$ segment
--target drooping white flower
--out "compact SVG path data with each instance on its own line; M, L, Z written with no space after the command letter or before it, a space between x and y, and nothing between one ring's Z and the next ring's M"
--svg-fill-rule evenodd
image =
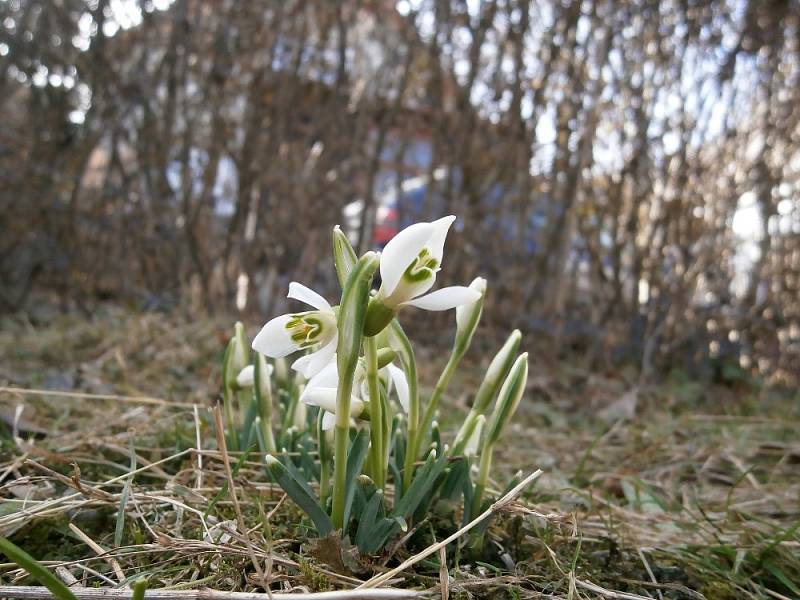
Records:
M317 406L324 410L322 425L323 430L328 430L334 426L338 383L339 379L336 360L333 360L309 381L300 397L300 402L311 405ZM397 399L403 410L407 412L409 407L409 387L404 371L392 363L379 370L379 375L384 378L387 383L388 392L395 388ZM357 418L362 415L368 407L369 396L366 379L366 370L360 361L355 370L350 406L350 417Z
M236 378L236 383L240 388L244 388L251 387L254 383L254 365L248 365L239 372Z
M336 316L330 304L321 296L312 290L296 282L290 282L288 298L297 299L315 308L317 310L282 315L270 320L261 330L253 341L252 348L270 358L280 358L299 350L315 349L313 352L298 359L291 366L308 379L320 372L331 360L336 351L338 336Z
M435 311L445 310L476 301L480 296L479 291L463 286L446 287L425 295L433 286L442 263L444 243L449 229L456 217L451 215L429 223L417 223L406 228L389 241L381 254L380 271L382 282L377 298L386 306L393 309L409 306Z
M406 228L389 241L381 254L380 261L381 286L368 310L365 328L365 335L375 335L383 329L400 309L409 306L432 311L446 310L477 301L480 297L480 292L465 286L451 286L427 293L433 286L442 263L444 243L449 229L456 217L451 215L432 222L418 223Z
M241 388L247 388L254 385L255 377L255 367L251 364L243 368L236 377L236 383ZM266 366L266 376L271 377L274 369L272 365L268 364Z

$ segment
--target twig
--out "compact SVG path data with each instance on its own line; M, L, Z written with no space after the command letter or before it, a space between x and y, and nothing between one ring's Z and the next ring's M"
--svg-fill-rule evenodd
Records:
M69 523L68 528L74 533L99 556L103 556L107 554L107 551L100 546L85 533L73 523ZM112 568L119 582L122 583L127 579L119 563L115 558L109 556L104 558Z
M163 406L171 406L185 408L189 406L185 403L174 402L156 398L144 396L130 396L110 394L102 394L49 390L30 388L24 388L0 386L0 393L24 394L46 396L54 396L58 397L118 401Z
M0 528L7 527L47 511L72 501L76 501L84 495L80 492L49 500L30 508L26 508L6 516L0 517ZM121 475L111 479L105 482L99 483L92 489L97 490L98 488L114 484L124 480L131 476L135 475L148 470L155 466L168 462L195 451L195 448L190 448L165 458ZM25 464L29 463L41 466L34 461L26 460Z
M264 589L268 589L268 582L253 549L253 545L247 532L247 527L242 514L238 501L235 484L229 458L227 451L222 414L219 403L216 403L213 411L215 422L216 435L218 447L221 452L230 495L237 518L239 529L241 531L253 565L259 577L261 584ZM269 596L271 599L271 592Z
M609 590L593 583L575 578L574 581L577 586L595 593L605 598L616 600L653 600L650 598L636 594Z
M73 586L78 584L78 581L66 567L62 566L59 566L55 568L56 575L68 586Z
M439 574L442 600L449 600L449 574L447 566L446 549L444 546L439 549L439 557L440 567Z
M658 585L659 583L654 574L641 548L637 546L637 552L651 580L654 584ZM663 595L660 589L657 588L656 591L660 600L663 600Z
M436 552L476 526L486 518L499 511L520 494L522 490L542 474L542 469L537 469L506 494L494 503L476 518L445 539L430 546L421 552L411 557L395 568L383 574L376 576L365 582L356 589L365 589L377 587L392 578L399 573Z
M272 593L272 600L404 600L426 596L428 592L385 588L376 590L347 590L313 593ZM235 592L206 589L196 590L146 590L145 600L269 600L269 595L265 593ZM72 587L71 590L79 600L133 600L133 590L127 589ZM49 600L55 598L47 588L39 586L0 586L0 598L27 600Z

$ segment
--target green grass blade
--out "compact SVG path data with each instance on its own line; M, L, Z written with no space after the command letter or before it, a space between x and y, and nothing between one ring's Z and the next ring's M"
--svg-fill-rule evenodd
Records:
M121 495L116 521L114 539L114 548L120 547L124 530L125 514L126 506L130 496L133 478L133 474L126 479ZM136 472L137 467L137 459L134 447L133 440L131 440L130 449L131 454L130 473Z
M38 561L4 537L0 537L0 550L12 561L22 568L40 583L46 587L54 596L60 600L78 600L72 591Z

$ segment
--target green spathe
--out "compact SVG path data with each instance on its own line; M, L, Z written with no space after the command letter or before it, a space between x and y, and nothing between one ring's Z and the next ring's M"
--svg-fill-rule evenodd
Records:
M349 438L350 405L354 375L358 362L362 339L363 330L372 278L379 265L379 256L373 252L367 252L355 265L348 275L343 290L337 321L339 334L337 349L337 366L339 381L337 390L334 444L334 481L332 493L332 516L334 528L343 529L345 506L347 449Z
M493 412L486 426L485 444L494 444L515 412L523 395L527 381L528 369L528 353L523 353L518 357L505 380L501 389Z

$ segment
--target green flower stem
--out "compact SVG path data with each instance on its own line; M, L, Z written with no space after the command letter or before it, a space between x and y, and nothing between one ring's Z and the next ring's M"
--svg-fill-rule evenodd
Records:
M400 355L409 385L409 405L407 429L407 447L403 471L403 490L407 490L411 483L414 473L414 466L416 462L416 455L409 451L418 444L420 417L420 407L418 387L418 380L415 356L413 349L408 338L396 318L390 325L389 332L393 347ZM400 481L395 483L399 485Z
M454 348L433 390L420 425L420 433L414 437L413 446L410 439L407 453L415 460L419 456L422 443L424 438L431 429L435 415L443 395L460 361L464 354L464 351L458 348Z
M487 444L483 449L480 459L480 463L478 477L475 485L471 515L474 516L479 514L484 492L488 481L488 477L491 466L493 449L493 445Z
M349 438L349 409L353 378L351 373L348 382L340 379L337 394L337 409L334 436L334 480L332 500L332 519L335 529L342 529L344 525L344 515L346 488L346 473Z
M327 434L322 428L323 412L325 411L320 410L317 417L317 432L318 448L320 464L320 485L319 489L320 503L323 508L326 506L327 499L330 493L330 473L331 451Z
M461 427L456 438L453 443L453 447L449 454L452 456L459 456L463 453L467 443L475 430L480 413L471 409Z
M264 411L263 407L259 407L262 413L260 416L260 425L267 452L273 454L277 452L277 448L271 424L271 409ZM264 403L263 398L260 402Z
M380 395L378 376L378 358L376 337L364 337L364 349L366 365L366 376L369 394L371 454L372 478L378 490L384 490L386 481L386 470L384 466L384 407Z
M350 410L353 381L362 342L364 323L372 277L379 264L379 257L374 252L367 252L355 265L350 272L345 283L337 319L339 336L337 346L337 367L339 378L336 403L334 439L334 476L332 498L332 521L335 529L342 530L345 526L344 520L347 486L347 459L349 439Z
M431 428L434 418L442 397L464 353L460 353L452 352L447 363L440 376L435 386L425 411L421 426L422 432L428 432ZM419 450L418 446L415 450L415 455L419 454Z

